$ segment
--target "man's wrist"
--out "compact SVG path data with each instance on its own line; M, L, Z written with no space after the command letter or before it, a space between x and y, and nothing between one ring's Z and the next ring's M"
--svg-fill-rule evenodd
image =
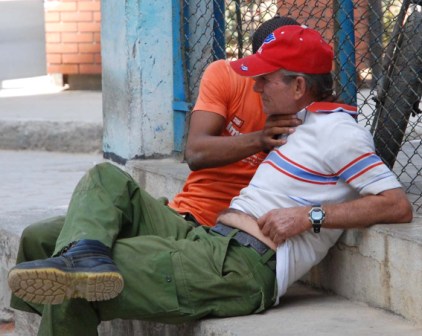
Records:
M313 205L309 211L308 214L309 221L312 226L314 234L315 233L319 233L324 223L326 215L325 211L322 207L321 205Z

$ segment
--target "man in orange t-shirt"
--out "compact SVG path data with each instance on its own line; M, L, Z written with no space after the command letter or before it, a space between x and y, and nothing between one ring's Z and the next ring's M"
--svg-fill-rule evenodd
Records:
M198 223L209 226L214 225L217 214L228 206L232 198L238 195L241 189L249 183L258 166L266 156L266 153L274 147L282 145L285 140L275 139L276 135L294 132L292 128L300 124L299 120L290 116L273 116L267 119L262 110L260 95L253 91L254 82L252 78L242 77L235 73L229 65L228 61L219 60L210 64L206 70L201 80L199 94L191 116L188 138L185 153L185 158L192 171L187 180L182 191L169 203L170 207L183 214L188 214L188 218L194 218ZM294 19L277 16L262 24L253 36L253 53L255 53L267 36L279 26L298 24Z

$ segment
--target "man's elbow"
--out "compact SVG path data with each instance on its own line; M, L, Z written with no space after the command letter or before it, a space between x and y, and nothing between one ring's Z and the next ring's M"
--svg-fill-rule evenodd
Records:
M407 198L404 198L394 206L395 214L396 212L396 223L409 223L412 221L413 217L413 208L411 204L408 200Z
M407 203L404 210L403 211L402 217L403 223L409 223L412 221L413 217L413 208L409 201Z
M190 170L195 171L204 168L202 164L203 160L202 156L200 152L194 152L196 151L186 149L185 152L184 156L185 160L188 165L190 169Z
M407 195L402 188L398 188L384 191L380 195L383 199L382 206L379 210L380 215L383 217L382 223L408 223L412 221L413 217L413 208L411 204L408 199Z

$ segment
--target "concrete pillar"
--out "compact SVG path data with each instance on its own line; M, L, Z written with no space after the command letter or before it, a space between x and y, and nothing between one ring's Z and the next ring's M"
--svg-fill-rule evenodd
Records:
M103 149L105 157L123 163L127 160L139 158L150 158L168 156L173 152L173 113L172 109L173 91L172 68L172 5L170 0L157 1L135 0L116 1L110 0L103 0L101 4L102 8L102 47L103 81L102 85L104 122Z

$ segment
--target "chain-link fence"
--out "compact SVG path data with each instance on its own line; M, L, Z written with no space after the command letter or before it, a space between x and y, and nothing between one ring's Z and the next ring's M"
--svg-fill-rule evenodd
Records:
M422 15L420 7L422 0L304 0L273 1L234 0L184 0L184 23L186 74L188 85L188 95L192 103L196 99L201 74L208 63L219 58L239 58L251 53L251 37L259 24L278 14L292 17L299 22L317 30L332 44L336 52L336 69L334 73L337 94L347 102L357 104L360 113L359 122L372 131L378 153L387 165L391 167L404 185L416 211L422 214L422 144L421 140L422 126L419 107L422 91ZM353 71L349 72L352 64Z

